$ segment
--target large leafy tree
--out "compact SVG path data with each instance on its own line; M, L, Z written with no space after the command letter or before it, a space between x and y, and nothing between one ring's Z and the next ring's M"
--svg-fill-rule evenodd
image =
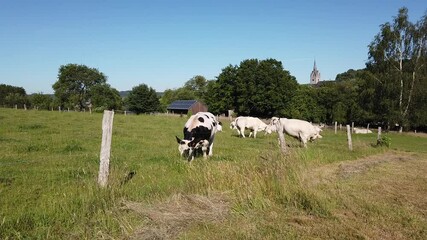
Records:
M409 21L408 12L408 8L401 8L391 22L381 25L381 29L369 46L369 60L367 64L368 69L376 75L378 85L380 85L379 94L384 109L387 109L388 121L394 121L407 126L415 90L420 83L424 78L422 73L426 66L427 46L427 15L424 15L418 23L414 24Z
M59 102L60 106L65 107L74 107L78 109L82 109L86 107L86 103L90 102L91 95L91 91L94 86L101 85L106 83L106 76L96 68L90 68L84 65L72 64L69 64L60 66L58 76L58 80L53 84L53 88L55 92L56 97Z
M129 110L134 112L138 114L143 113L149 113L158 111L160 106L160 103L155 90L153 88L149 87L145 84L140 84L139 86L133 87L126 99L125 101Z
M229 109L234 109L238 115L263 116L285 116L289 115L288 110L290 101L298 85L295 79L288 71L284 70L281 62L273 59L262 60L252 59L241 61L240 66L229 66L223 69L215 82L207 84L209 89L207 99L208 106L214 112L224 112Z

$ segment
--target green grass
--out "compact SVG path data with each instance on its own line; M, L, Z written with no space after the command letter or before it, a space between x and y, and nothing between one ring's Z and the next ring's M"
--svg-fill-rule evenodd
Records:
M202 238L209 235L211 239L231 239L290 238L301 237L306 238L344 236L351 238L371 236L369 232L355 231L353 227L361 222L346 222L346 228L336 229L343 220L339 217L342 212L351 211L381 229L393 229L388 225L381 225L379 221L387 221L386 216L393 211L392 220L401 231L395 230L397 234L412 238L405 226L416 231L414 238L426 236L424 225L427 221L404 205L391 208L390 201L381 203L371 203L369 198L376 199L378 195L368 194L358 197L353 189L363 192L363 188L370 185L363 178L329 185L307 186L301 180L307 170L342 162L351 162L356 159L391 151L416 153L424 157L426 152L427 138L418 137L405 134L385 133L391 140L391 149L371 146L376 143L376 134L366 135L353 135L353 152L347 149L346 133L342 132L335 134L329 130L323 131L324 138L309 144L307 149L301 148L296 140L286 137L287 143L291 145L288 156L284 157L279 154L277 135L258 134L257 139L239 138L236 132L229 129L229 122L224 121L224 132L217 133L214 145L214 156L206 161L198 157L191 165L179 156L175 135L182 138L182 129L187 118L147 115L115 115L114 120L109 185L105 190L97 186L101 137L102 114L93 114L72 112L26 111L0 108L0 239L74 239L125 238L131 236L146 221L135 212L122 209L123 201L134 201L149 205L161 202L176 194L199 194L208 196L214 192L226 192L231 198L231 212L223 222L195 223L181 233L183 238ZM387 174L373 172L370 179ZM124 181L130 172L136 173L132 179ZM317 233L320 227L323 223L326 228Z

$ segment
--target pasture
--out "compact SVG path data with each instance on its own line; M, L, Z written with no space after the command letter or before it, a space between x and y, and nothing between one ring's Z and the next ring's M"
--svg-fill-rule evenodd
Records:
M223 121L223 131L216 134L213 152L214 156L205 161L201 156L189 164L179 156L175 135L182 138L182 129L187 118L158 115L114 115L109 185L106 189L97 186L101 137L102 114L75 112L26 111L0 108L0 239L137 239L168 238L191 239L292 239L299 238L420 239L427 239L427 138L410 134L383 133L391 139L391 148L371 146L376 142L376 134L353 135L353 151L348 150L345 132L322 131L323 138L307 145L308 149L300 148L297 141L286 136L286 141L290 146L288 155L281 156L276 134L266 135L262 132L255 138L239 138L236 131L229 129L229 121Z

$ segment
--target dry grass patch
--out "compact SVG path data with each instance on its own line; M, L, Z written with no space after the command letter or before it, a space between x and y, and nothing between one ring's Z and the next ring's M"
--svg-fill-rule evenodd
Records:
M136 202L123 202L123 208L134 211L144 217L143 226L136 230L131 239L174 239L191 226L195 224L223 221L228 214L230 209L229 197L222 193L215 193L208 196L209 197L198 195L186 195L178 194L174 195L166 201L155 204L147 205Z

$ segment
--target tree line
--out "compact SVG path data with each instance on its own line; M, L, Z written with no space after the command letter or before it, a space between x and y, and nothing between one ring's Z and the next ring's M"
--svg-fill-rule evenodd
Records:
M274 116L303 119L308 121L330 123L334 122L379 125L389 128L398 125L410 129L427 130L427 13L416 23L409 22L408 9L402 7L392 21L381 25L380 30L368 47L368 60L364 69L349 70L336 76L335 80L323 81L316 85L298 84L295 78L285 69L280 61L273 59L260 60L256 59L243 60L239 65L227 65L214 80L208 80L199 74L187 81L182 87L175 89L168 89L159 97L154 89L144 84L133 87L128 96L122 99L118 91L107 84L107 77L97 69L91 68L84 65L68 64L60 67L57 80L53 85L55 95L33 94L27 98L23 88L4 85L0 85L0 105L26 104L46 109L57 107L81 110L90 107L99 111L106 109L127 110L137 113L154 112L164 112L169 104L175 100L195 99L205 103L213 114L222 114L232 110L238 115L247 115L261 117L270 117Z

